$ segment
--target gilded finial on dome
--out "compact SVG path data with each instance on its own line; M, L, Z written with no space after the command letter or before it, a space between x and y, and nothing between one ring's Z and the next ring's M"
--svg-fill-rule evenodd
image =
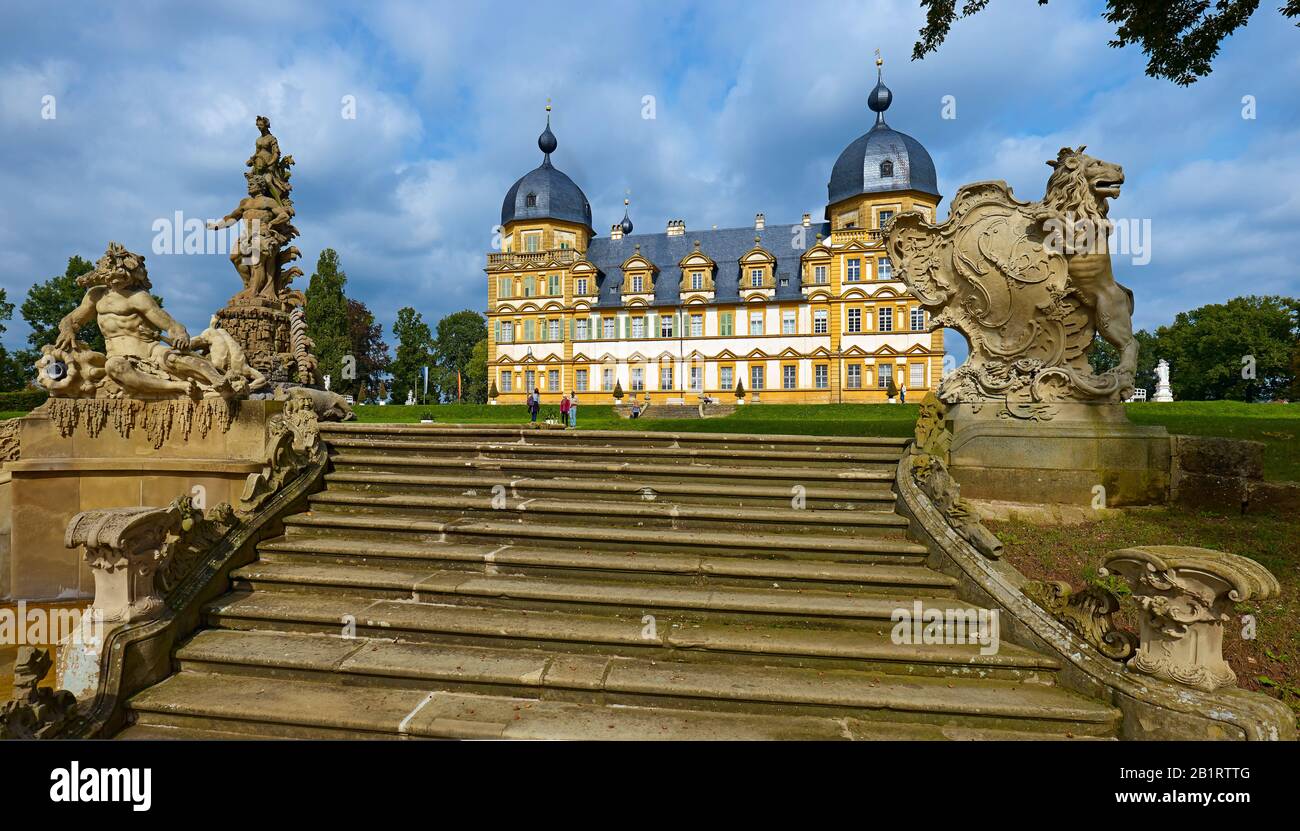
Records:
M545 109L547 114L546 121L546 126L543 133L538 137L538 146L545 155L543 165L550 165L549 155L555 151L558 145L558 141L550 128L550 113L552 108L549 97Z
M883 60L877 48L876 53L876 63L878 74L878 79L877 83L868 96L868 105L871 110L877 113L875 127L885 127L884 113L889 107L892 102L892 93L883 81Z
M625 198L624 202L625 208L625 214L620 224L620 227L624 235L628 235L632 233L633 229L633 225L628 212L629 199Z

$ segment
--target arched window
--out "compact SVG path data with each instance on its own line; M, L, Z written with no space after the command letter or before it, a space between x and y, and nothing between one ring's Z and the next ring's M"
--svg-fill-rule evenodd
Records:
M889 160L885 160L880 163L880 176L883 178L888 178L894 176L893 166L893 162Z
M529 208L533 208L537 207L537 195L534 193L527 193L525 201L525 206Z

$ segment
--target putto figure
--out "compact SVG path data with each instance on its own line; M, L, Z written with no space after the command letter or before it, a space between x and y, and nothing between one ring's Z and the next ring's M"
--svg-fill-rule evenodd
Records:
M930 328L951 327L963 333L971 345L968 360L940 384L938 397L947 404L1003 403L1009 417L1051 419L1055 402L1118 402L1132 393L1138 348L1131 329L1132 293L1114 280L1108 246L1108 199L1117 197L1125 177L1120 166L1085 155L1082 147L1060 149L1041 202L1019 202L1003 180L965 184L953 198L949 219L936 227L914 212L900 215L889 225L887 244L896 272L931 314ZM1086 356L1098 334L1120 352L1117 367L1095 375Z
M162 308L152 295L143 256L131 252L112 241L92 272L77 279L87 290L79 306L60 321L55 344L45 346L36 365L40 382L54 397L163 399L168 398L241 398L248 395L250 376L237 368L228 372L218 368L200 351L201 344L192 344L188 331ZM95 320L105 338L105 354L97 353L75 338L79 328ZM227 365L237 364L227 356Z

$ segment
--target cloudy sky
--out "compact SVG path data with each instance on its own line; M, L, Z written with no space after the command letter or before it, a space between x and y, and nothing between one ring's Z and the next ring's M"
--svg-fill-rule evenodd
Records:
M585 190L601 233L620 218L626 193L638 231L662 230L669 218L684 218L688 228L746 226L760 210L774 223L822 213L831 163L872 122L864 100L874 81L873 50L882 49L894 98L889 124L918 138L932 153L945 197L966 181L1005 178L1022 198L1041 197L1049 158L1066 143L1125 166L1127 185L1111 216L1150 222L1150 263L1117 262L1117 273L1137 294L1136 325L1153 328L1180 311L1245 293L1300 293L1300 31L1265 2L1246 29L1227 41L1211 76L1188 89L1144 77L1141 51L1106 47L1114 28L1100 18L1101 3L993 2L991 10L958 24L939 54L917 63L907 59L922 19L916 0L891 2L525 3L356 3L229 0L219 3L7 2L0 45L0 283L16 303L35 282L62 271L71 253L95 259L112 239L146 255L155 289L193 332L240 286L224 254L151 254L156 220L222 217L241 198L257 113L270 116L284 152L294 155L298 240L308 275L322 247L338 249L351 286L389 328L399 307L412 304L429 319L485 304L484 257L508 186L541 160L536 144L549 97L559 146L553 161ZM28 331L16 313L4 341L21 347ZM955 100L956 118L943 118L944 96ZM1255 118L1243 118L1244 96L1253 96ZM355 101L355 118L345 118L345 96Z

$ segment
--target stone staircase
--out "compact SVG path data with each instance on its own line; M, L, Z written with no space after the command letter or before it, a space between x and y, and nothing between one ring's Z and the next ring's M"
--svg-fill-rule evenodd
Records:
M324 424L333 459L324 490L312 497L309 511L285 518L285 535L261 543L258 561L235 572L232 592L206 607L204 628L175 652L176 673L129 701L131 721L121 738L348 737L630 739L846 739L1114 737L1118 711L1055 685L1056 660L1004 641L998 654L981 655L977 645L905 645L892 642L890 614L898 607L969 608L957 597L952 579L925 566L925 548L907 539L907 521L893 512L892 479L904 440L889 439L537 430L508 427Z

